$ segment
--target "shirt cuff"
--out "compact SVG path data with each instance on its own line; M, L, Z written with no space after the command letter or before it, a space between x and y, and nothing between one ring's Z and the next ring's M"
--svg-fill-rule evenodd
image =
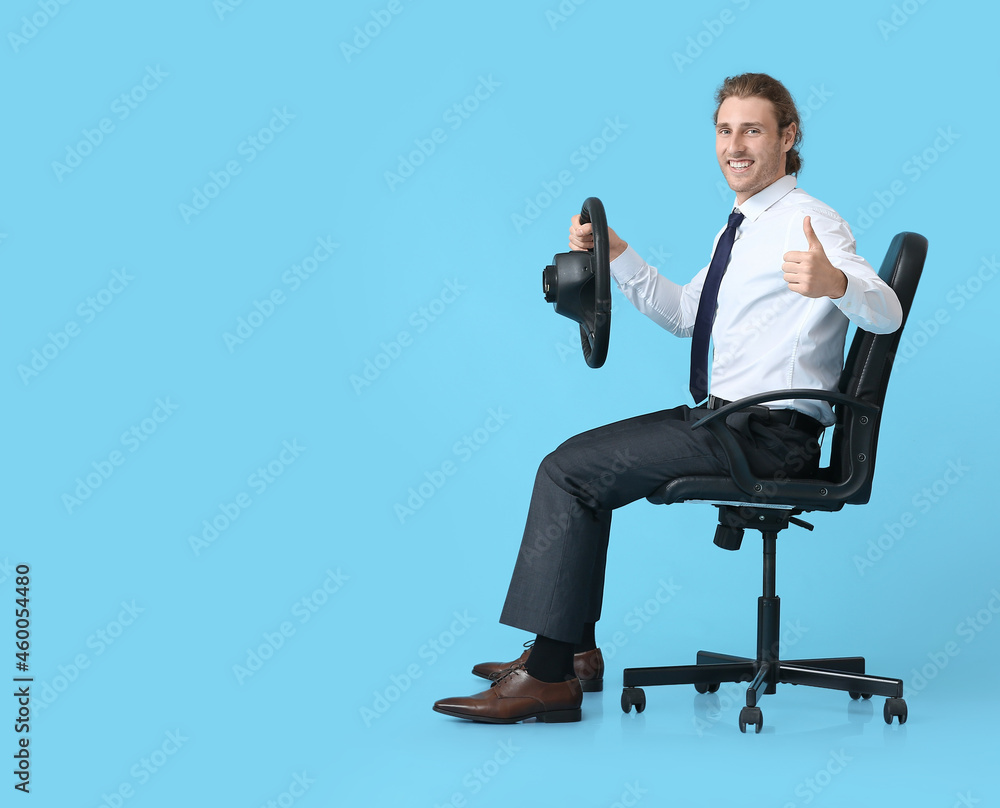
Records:
M848 272L841 270L847 279L847 288L844 294L839 298L831 300L838 309L839 309L846 315L861 315L864 309L865 299L864 295L865 291L864 284Z

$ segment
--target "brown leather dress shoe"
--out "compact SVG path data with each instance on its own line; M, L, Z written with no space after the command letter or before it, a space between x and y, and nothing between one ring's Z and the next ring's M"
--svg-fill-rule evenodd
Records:
M599 647L588 651L574 654L574 671L579 679L583 692L597 692L603 690L604 659ZM518 659L512 662L500 663L479 663L473 667L472 674L487 679L494 680L505 672L515 667L524 665L530 653L530 646Z
M433 710L446 715L480 722L504 724L517 722L531 718L550 723L573 722L581 720L582 689L577 678L557 683L546 683L532 677L521 667L515 667L502 674L494 681L489 690L467 697L458 697L443 699L434 703Z

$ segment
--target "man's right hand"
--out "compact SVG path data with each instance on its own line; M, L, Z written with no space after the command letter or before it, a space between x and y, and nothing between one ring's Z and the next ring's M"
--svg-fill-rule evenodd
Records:
M579 215L574 215L572 219L569 231L569 249L575 251L584 251L592 249L594 241L593 234L593 227L591 223L581 224ZM628 244L617 236L614 230L608 227L609 241L609 260L613 261L627 249Z

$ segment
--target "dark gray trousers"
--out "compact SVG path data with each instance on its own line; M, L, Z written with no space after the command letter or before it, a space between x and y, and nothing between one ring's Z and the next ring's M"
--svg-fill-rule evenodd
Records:
M600 619L612 510L650 495L665 482L683 475L728 475L729 467L721 446L706 428L692 429L692 422L708 414L708 409L683 406L599 427L569 439L544 458L537 472L524 533L500 622L560 641L579 642L584 622L596 622ZM744 413L730 416L726 426L736 435L756 474L769 475L791 466L802 469L803 461L814 466L819 452L815 436L782 424L767 423L766 417Z

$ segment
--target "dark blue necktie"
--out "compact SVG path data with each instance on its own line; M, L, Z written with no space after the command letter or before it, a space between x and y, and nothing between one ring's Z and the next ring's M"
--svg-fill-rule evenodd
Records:
M709 342L716 311L718 294L722 279L729 261L737 229L745 217L741 212L735 209L729 218L728 225L719 240L711 262L701 294L692 337L690 380L689 388L696 404L706 399L708 394L708 356Z

